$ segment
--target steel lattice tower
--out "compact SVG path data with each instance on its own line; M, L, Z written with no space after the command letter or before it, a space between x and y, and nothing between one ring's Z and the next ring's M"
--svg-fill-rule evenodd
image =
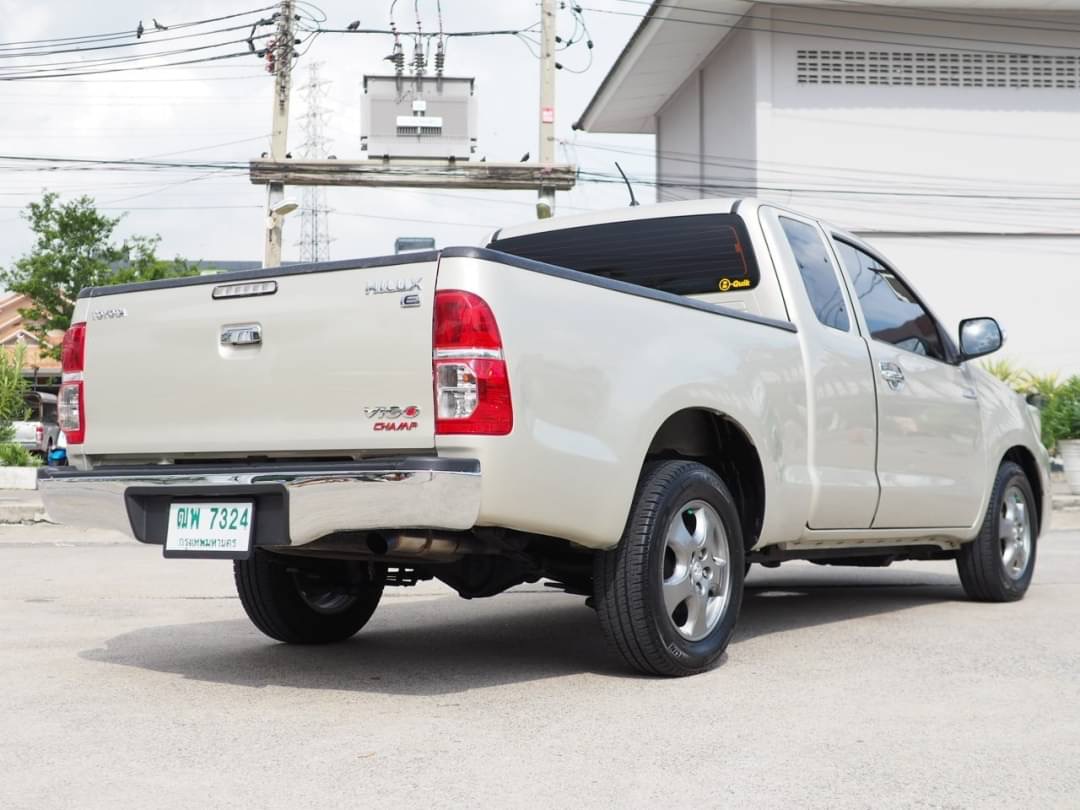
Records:
M302 194L300 215L301 221L300 239L296 244L300 248L299 259L302 263L329 260L329 215L331 211L327 204L325 186L304 186ZM319 77L323 62L311 62L308 68L308 79L301 89L306 111L301 118L304 141L298 148L299 155L306 159L326 159L329 155L329 141L323 132L328 114L323 104L327 82Z

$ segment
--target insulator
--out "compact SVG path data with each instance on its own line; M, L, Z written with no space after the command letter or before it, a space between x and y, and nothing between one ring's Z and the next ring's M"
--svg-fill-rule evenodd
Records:
M404 57L402 45L398 42L394 44L392 55L392 62L394 66L395 72L398 76L402 75L404 70Z
M418 40L414 48L413 65L414 72L417 74L423 74L426 67L426 62L423 47L419 39Z
M445 55L444 44L441 39L438 43L435 58L435 69L437 75L441 76L443 72L445 64Z

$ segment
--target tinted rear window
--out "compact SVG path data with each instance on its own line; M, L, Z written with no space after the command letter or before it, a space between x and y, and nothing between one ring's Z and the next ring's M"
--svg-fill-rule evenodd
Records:
M745 227L738 215L708 214L674 217L644 219L560 229L548 232L493 240L487 247L517 256L671 293L686 295L746 290L758 286L759 273Z

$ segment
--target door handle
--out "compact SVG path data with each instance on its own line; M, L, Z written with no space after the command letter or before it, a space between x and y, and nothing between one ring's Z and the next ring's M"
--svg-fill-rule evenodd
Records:
M905 376L901 367L897 363L886 361L881 361L879 365L881 377L886 381L892 390L900 390L903 386L905 382Z

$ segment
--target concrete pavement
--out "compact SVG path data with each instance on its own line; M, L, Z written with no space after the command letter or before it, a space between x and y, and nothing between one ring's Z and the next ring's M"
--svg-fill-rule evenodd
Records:
M105 532L80 532L42 524L0 528L0 808L298 808L315 806L462 807L1077 807L1080 777L1080 533L1051 533L1041 543L1036 581L1026 600L1009 606L964 602L950 563L904 564L881 570L836 569L800 564L752 571L738 633L722 666L706 675L672 682L629 675L604 645L593 613L578 599L532 585L490 600L462 601L437 584L389 592L370 625L346 645L297 649L269 642L251 627L234 595L229 563L163 560L158 551Z

